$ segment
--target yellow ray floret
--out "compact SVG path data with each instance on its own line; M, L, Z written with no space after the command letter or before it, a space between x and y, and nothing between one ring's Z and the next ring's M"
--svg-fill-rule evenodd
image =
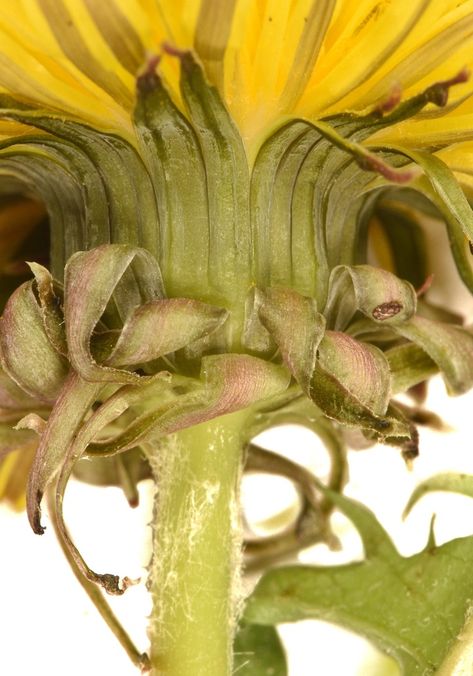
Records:
M445 79L473 61L473 0L272 0L110 0L106 4L97 0L20 0L7 10L0 8L0 86L15 97L85 121L101 129L114 130L129 138L133 133L130 117L134 101L135 77L147 54L160 52L164 40L182 48L193 48L200 56L212 81L219 87L248 145L289 114L313 118L349 110L364 111L386 97L394 86L400 87L407 97L439 79ZM458 124L463 132L469 127L469 110L452 108L446 116L432 118L427 125L414 123L412 135L418 140L422 135L451 134ZM179 64L171 57L165 57L160 66L168 83L177 96ZM466 83L455 90L455 98L462 98L470 89ZM410 122L402 130L410 138Z

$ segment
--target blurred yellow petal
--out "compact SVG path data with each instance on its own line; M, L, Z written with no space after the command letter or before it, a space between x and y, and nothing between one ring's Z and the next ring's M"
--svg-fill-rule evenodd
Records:
M21 135L32 133L38 134L38 131L33 129L29 126L14 122L4 120L0 120L0 140L6 139L10 137L23 136Z
M455 174L457 179L461 184L467 195L471 199L473 195L473 133L471 136L472 140L470 141L455 144L436 153L444 162L446 162Z
M369 231L370 259L375 261L377 266L389 271L395 272L395 267L392 249L389 243L386 233L377 217L374 217L370 220Z
M26 500L25 494L28 475L37 445L36 443L32 443L11 452L4 458L0 460L0 501L4 501L12 508L19 511L24 509Z
M30 199L19 198L15 199L11 199L4 205L0 206L0 273L8 273L14 261L15 255L22 244L29 235L46 215L45 207L40 202Z
M473 172L473 138L472 141L453 145L438 152L437 154L454 169L467 168Z

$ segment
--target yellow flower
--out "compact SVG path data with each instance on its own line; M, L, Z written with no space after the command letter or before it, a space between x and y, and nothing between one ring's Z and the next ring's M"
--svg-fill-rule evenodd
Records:
M149 53L160 52L163 41L181 48L193 48L199 55L210 79L218 86L248 145L255 143L286 115L316 118L345 111L365 111L380 103L397 86L406 98L438 80L445 80L473 62L473 1L448 0L266 0L112 0L104 4L95 0L22 0L0 11L0 86L15 97L85 121L98 128L117 131L130 140L134 134L130 116L134 100L135 76ZM382 136L383 140L401 138L417 146L450 143L471 138L473 104L468 83L456 88L446 115L426 113L415 121L409 121ZM170 57L162 59L161 70L178 99L178 63ZM6 122L0 130L3 134L18 133Z

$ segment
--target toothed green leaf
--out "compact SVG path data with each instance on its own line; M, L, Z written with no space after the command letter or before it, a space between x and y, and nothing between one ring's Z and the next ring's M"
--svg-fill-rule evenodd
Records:
M404 511L404 515L407 516L418 501L424 496L429 493L438 491L458 493L469 497L473 497L473 476L464 474L454 473L444 473L430 477L417 485L408 502Z
M233 671L241 676L287 676L287 668L284 650L276 630L269 626L242 624L237 633L234 644L234 666Z
M306 619L321 619L339 624L365 636L385 652L395 657L406 676L426 676L436 673L463 627L470 608L473 589L471 574L471 562L473 554L473 537L461 538L438 547L431 541L423 551L406 559L398 553L384 530L365 506L340 495L329 493L335 504L356 526L362 538L366 557L364 561L332 567L310 566L292 566L275 569L264 575L249 598L244 614L245 621L266 626Z

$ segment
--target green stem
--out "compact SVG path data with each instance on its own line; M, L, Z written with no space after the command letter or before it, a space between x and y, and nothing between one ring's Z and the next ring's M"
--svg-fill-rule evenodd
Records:
M238 494L242 462L243 431L248 415L247 410L224 416L174 434L149 453L157 484L154 525L153 559L150 571L150 587L153 603L150 627L152 676L229 676L232 672L232 647L239 603L239 575L242 537L239 521Z

